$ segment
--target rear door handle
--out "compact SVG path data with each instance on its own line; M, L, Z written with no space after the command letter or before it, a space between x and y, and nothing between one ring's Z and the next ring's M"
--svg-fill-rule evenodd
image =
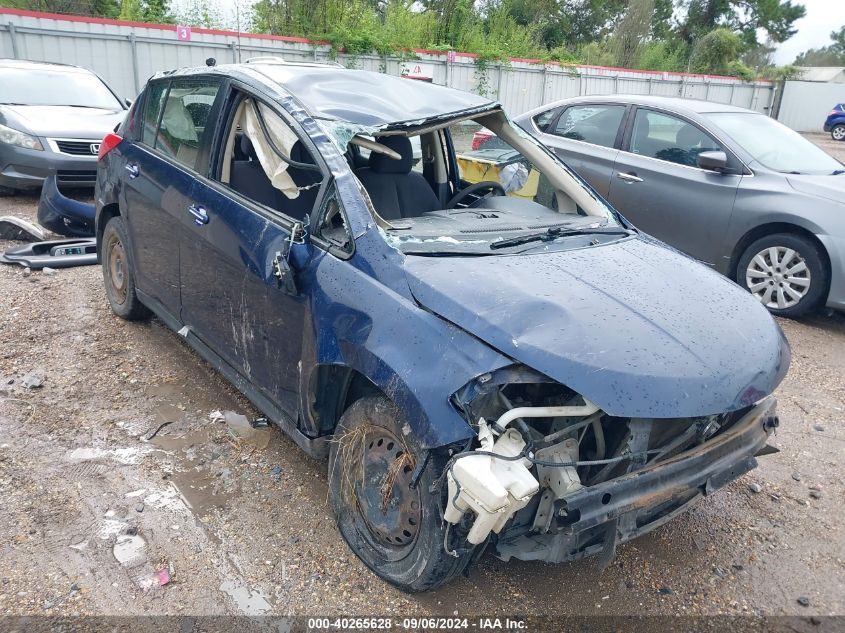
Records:
M619 172L616 177L626 182L633 183L643 182L643 179L637 176L633 173L627 173Z
M138 176L140 172L139 167L135 164L127 163L124 167L129 176L130 179L134 179Z
M209 217L206 210L201 206L196 205L192 205L188 207L188 211L190 212L194 219L195 224L200 225L204 225L209 223Z

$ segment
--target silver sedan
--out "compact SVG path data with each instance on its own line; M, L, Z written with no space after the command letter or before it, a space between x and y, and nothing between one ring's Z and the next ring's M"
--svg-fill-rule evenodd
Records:
M710 266L744 286L775 314L794 318L822 305L845 311L845 166L802 137L764 114L728 105L677 98L614 95L564 100L535 109L515 119L518 124L549 147L637 227Z

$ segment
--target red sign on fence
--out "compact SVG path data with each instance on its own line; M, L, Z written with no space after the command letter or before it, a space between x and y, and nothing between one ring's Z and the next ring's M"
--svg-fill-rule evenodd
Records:
M177 39L181 41L191 41L191 27L183 25L177 25L176 29Z

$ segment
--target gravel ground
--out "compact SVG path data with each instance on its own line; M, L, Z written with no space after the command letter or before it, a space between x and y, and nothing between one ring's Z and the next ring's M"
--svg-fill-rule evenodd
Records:
M354 557L336 531L327 501L326 465L305 456L277 429L243 430L232 417L220 421L215 411L257 416L253 407L159 321L129 324L111 315L105 299L99 266L65 269L53 275L0 265L0 614L141 614L452 615L739 614L811 616L845 614L845 478L843 414L845 410L845 315L824 313L800 322L781 320L794 352L790 373L778 391L782 427L772 442L781 452L760 459L760 467L664 527L620 548L616 560L601 574L590 560L560 565L497 561L488 555L465 577L434 593L408 596L378 580ZM0 199L0 213L34 219L36 197ZM144 440L164 422L171 422L149 441ZM24 383L41 378L43 385L27 389Z

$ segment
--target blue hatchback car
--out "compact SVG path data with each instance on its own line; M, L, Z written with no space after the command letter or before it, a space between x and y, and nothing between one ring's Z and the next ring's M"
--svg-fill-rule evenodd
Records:
M102 141L96 189L96 231L107 297L115 314L128 320L159 316L311 455L328 458L331 503L341 534L364 563L385 580L407 591L426 591L447 581L488 550L501 558L560 562L597 554L608 564L618 544L651 530L754 467L778 421L772 394L788 369L790 353L782 332L761 304L731 281L638 231L547 149L510 123L499 104L483 97L377 73L263 59L252 63L162 73L152 78L117 131ZM483 125L518 155L505 165L470 153L471 137Z
M839 103L831 110L826 119L823 128L825 132L829 132L834 140L841 141L845 141L845 104Z

